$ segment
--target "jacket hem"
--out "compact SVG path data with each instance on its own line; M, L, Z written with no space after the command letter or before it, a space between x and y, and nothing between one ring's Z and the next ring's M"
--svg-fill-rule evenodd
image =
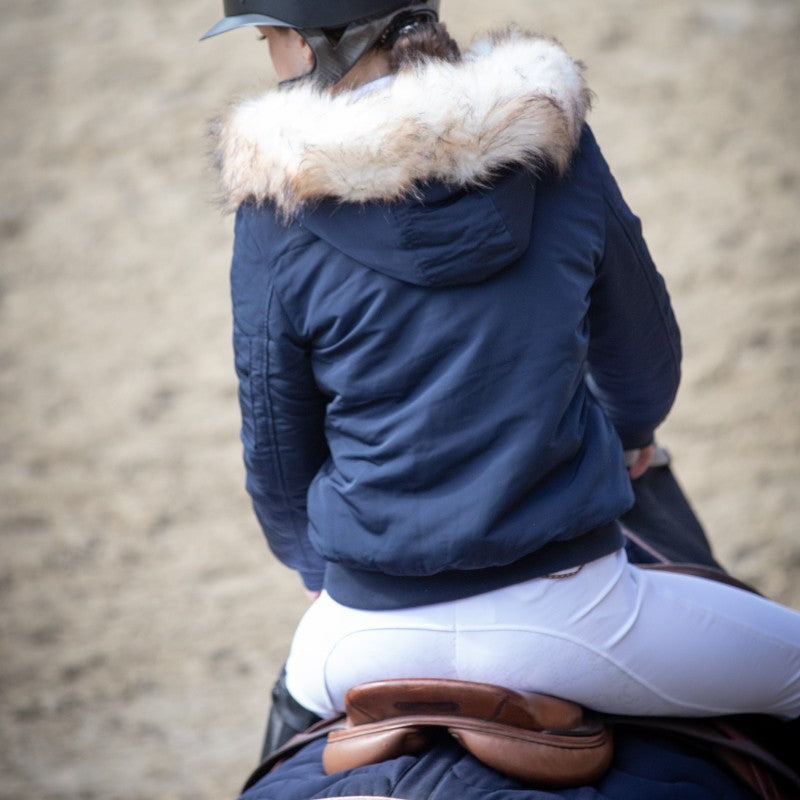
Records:
M450 570L427 576L398 576L331 563L326 566L324 588L335 601L345 606L367 610L384 610L414 607L455 600L483 593L586 564L624 547L624 535L618 522L614 520L569 540L551 542L529 555L507 565L471 570Z

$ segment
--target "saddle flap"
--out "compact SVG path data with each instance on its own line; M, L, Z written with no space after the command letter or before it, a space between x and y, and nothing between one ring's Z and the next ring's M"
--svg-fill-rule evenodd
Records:
M516 691L489 684L437 679L395 679L362 684L349 690L345 699L348 728L329 733L323 757L325 773L358 767L422 750L436 729L448 731L464 748L481 761L503 773L523 781L554 786L574 786L597 779L608 768L612 755L612 736L606 725L575 703L546 695Z
M424 729L405 720L365 725L329 733L328 740L323 752L323 770L327 774L380 762L401 756L419 753L427 746L430 737Z
M612 755L612 735L606 727L589 734L559 734L543 731L532 731L477 719L444 715L426 715L422 714L368 723L330 733L323 754L323 768L327 773L364 766L400 756L418 753L429 743L433 729L445 729L474 757L500 772L525 782L556 787L576 786L596 780L608 769Z
M574 735L532 731L485 723L465 726L459 724L448 727L450 732L463 747L480 761L502 773L527 783L555 787L572 787L593 782L601 777L609 768L613 753L613 739L609 729L604 728L591 735Z
M479 719L529 730L571 731L582 727L585 723L583 707L575 703L539 693L515 691L495 685L463 681L439 679L396 679L364 683L349 690L344 701L349 724L357 725L411 715L441 715Z

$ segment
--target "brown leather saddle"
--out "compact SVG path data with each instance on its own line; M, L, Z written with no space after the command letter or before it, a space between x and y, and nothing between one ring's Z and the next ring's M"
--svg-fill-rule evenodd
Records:
M382 680L353 687L346 696L346 714L320 721L273 752L251 775L242 791L251 787L276 766L314 740L328 738L322 755L325 773L365 766L401 756L419 753L443 735L453 737L476 758L500 772L532 785L565 788L590 784L601 778L609 767L613 754L613 730L622 725L684 740L722 762L763 800L792 800L800 796L800 774L797 768L797 744L780 721L759 716L692 719L602 715L591 712L572 702L532 692L519 692L488 684L434 679Z
M558 786L573 786L596 780L608 769L612 755L612 736L610 728L600 718L572 702L532 692L519 692L487 684L435 679L377 681L354 687L346 696L346 728L329 733L323 756L323 766L326 773L362 766L406 754L418 753L428 745L437 732L446 731L479 760L501 772L523 781Z
M738 717L695 719L613 716L594 713L573 702L537 693L515 691L489 684L437 679L402 679L377 681L356 686L346 694L346 715L327 731L327 742L323 754L323 768L328 774L422 751L444 732L452 736L477 759L500 772L530 784L558 788L579 786L595 782L608 770L613 754L613 727L623 725L648 729L694 742L715 756L765 800L788 800L800 796L800 774L775 754L768 737L757 736L744 719ZM772 737L781 724L773 720Z

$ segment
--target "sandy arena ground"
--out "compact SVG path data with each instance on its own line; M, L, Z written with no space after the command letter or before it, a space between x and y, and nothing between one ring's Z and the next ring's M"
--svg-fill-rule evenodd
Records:
M296 579L267 555L243 489L226 283L232 220L216 211L215 179L207 160L206 121L234 97L251 93L272 80L264 46L246 31L199 45L196 38L221 12L216 0L98 4L80 0L34 0L3 3L0 235L0 799L45 800L231 798L257 757L267 694L305 602ZM444 14L464 44L473 32L510 21L557 35L586 65L597 100L590 120L630 203L643 219L650 247L670 286L685 339L685 377L678 403L660 438L674 453L676 469L726 566L773 597L800 609L800 314L800 59L800 5L794 0L569 0L511 1L444 0Z

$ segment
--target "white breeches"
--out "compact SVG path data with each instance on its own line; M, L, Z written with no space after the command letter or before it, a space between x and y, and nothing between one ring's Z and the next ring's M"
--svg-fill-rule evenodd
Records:
M431 677L479 681L559 696L608 713L697 716L758 711L791 718L800 715L800 613L744 591L715 582L679 574L644 570L631 566L622 550L563 577L545 577L451 602L399 610L373 611L343 607L324 593L311 606L297 628L287 665L287 687L299 703L323 717L342 709L345 691L361 682L388 678Z

